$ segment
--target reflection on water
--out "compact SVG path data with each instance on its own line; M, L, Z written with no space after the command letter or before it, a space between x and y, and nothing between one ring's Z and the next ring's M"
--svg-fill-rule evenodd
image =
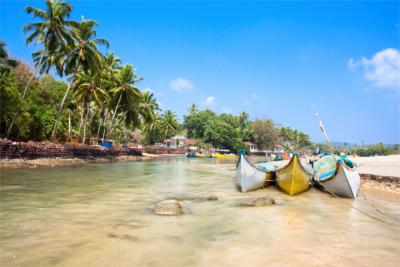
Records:
M239 193L234 186L234 162L230 160L174 158L163 160L124 163L96 164L77 167L30 169L1 171L0 204L0 266L322 266L396 266L400 260L400 246L399 227L379 222L352 209L350 204L383 218L363 200L336 199L315 189L291 198L272 187L245 194ZM155 202L166 197L183 194L192 195L216 195L220 200L205 202L185 202L184 207L191 213L178 217L166 217L154 215L151 210ZM281 205L252 208L241 208L236 205L241 199L266 195L281 200ZM387 200L380 195L378 204L393 216L399 216L399 198Z

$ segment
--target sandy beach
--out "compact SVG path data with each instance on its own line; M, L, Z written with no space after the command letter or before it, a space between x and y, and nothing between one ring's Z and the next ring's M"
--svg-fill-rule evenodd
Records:
M358 170L360 174L370 174L382 176L399 177L400 179L400 155L392 155L388 156L363 157L350 158L358 164Z

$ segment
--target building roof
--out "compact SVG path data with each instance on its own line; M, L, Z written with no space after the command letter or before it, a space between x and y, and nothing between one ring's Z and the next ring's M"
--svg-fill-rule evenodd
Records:
M194 145L198 143L198 141L199 140L195 139L188 138L184 140L186 145Z

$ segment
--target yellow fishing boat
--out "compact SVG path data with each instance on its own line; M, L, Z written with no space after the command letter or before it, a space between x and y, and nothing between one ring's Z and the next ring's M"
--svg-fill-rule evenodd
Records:
M310 182L312 178L312 172L306 169L301 163L297 154L295 153L287 165L280 169L276 173L276 182L279 188L291 196L298 194L307 190L310 188Z
M232 159L238 158L238 156L233 154L227 154L215 153L214 156L216 158Z
M195 157L200 158L209 158L212 156L210 154L196 153Z

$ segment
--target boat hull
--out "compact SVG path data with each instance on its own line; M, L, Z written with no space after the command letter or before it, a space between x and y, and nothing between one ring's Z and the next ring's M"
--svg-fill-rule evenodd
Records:
M240 188L242 192L246 192L264 187L270 184L274 176L275 173L262 170L253 165L246 157L245 155L240 155L239 161L237 165L236 172L236 183Z
M218 153L216 153L214 157L217 158L230 159L234 159L239 157L235 155L226 155Z
M357 195L359 189L360 183L360 177L357 171L353 170L348 167L342 162L339 165L337 169L336 175L329 179L328 180L318 181L324 189L338 196L355 199Z
M310 188L310 182L312 178L312 174L305 170L300 161L297 155L295 154L287 165L280 169L276 173L276 183L279 188L283 191L291 196L304 192Z

